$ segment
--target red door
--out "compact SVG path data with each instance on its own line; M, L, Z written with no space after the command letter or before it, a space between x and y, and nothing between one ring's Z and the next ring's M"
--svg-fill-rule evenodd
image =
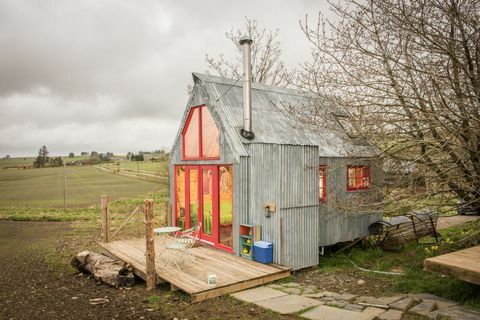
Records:
M200 191L201 189L201 197L199 215L199 220L202 224L200 238L215 244L218 243L218 170L217 166L201 166L200 171L201 179Z
M175 166L175 223L183 229L188 229L197 226L201 221L200 239L216 246L222 249L232 252L233 218L233 206L232 199L233 195L232 186L232 165L213 165L189 166Z

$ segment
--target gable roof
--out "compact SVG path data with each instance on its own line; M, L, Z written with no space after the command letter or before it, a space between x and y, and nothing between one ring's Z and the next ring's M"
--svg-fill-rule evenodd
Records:
M214 109L222 122L221 126L229 139L233 149L237 149L242 156L248 154L242 144L262 143L271 144L303 145L318 146L320 157L374 157L378 155L378 149L367 143L358 143L347 135L336 121L332 113L342 113L338 109L322 105L328 115L321 120L329 123L310 125L300 122L286 112L285 108L293 107L297 110L308 109L308 105L320 103L314 96L305 94L293 89L280 88L256 83L252 83L252 130L256 137L252 140L247 140L241 136L240 131L243 126L243 96L242 81L197 73L193 73L194 82L203 86L208 96L208 105Z

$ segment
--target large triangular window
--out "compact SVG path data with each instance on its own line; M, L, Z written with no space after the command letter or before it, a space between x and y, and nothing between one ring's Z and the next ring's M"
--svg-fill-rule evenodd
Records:
M220 159L220 145L219 141L220 133L211 115L206 106L191 107L186 123L182 132L183 150L183 159L197 160L198 159Z

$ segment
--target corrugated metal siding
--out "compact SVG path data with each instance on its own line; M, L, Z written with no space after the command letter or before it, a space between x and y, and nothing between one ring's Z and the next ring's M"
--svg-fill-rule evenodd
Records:
M251 223L262 225L262 239L274 243L274 262L297 269L318 264L318 205L316 188L317 178L316 171L318 167L318 148L309 146L294 146L267 144L250 144L249 148L251 168L250 167L251 199L250 205ZM265 214L264 205L270 202L276 204L277 210L268 218Z
M233 193L234 191L233 200L233 225L234 249L236 253L240 253L239 242L239 225L242 224L250 223L249 210L249 179L249 157L240 157L240 163L234 164L233 169Z
M379 189L383 184L383 179L380 160L372 159L326 158L320 158L320 165L327 165L327 202L320 205L319 234L319 246L328 246L339 242L350 241L368 235L368 226L372 223L382 219L382 212L363 212L360 204L356 209L354 205L358 202L357 196L361 199L375 197L379 196ZM372 188L368 190L364 191L347 192L346 186L347 182L347 176L346 171L347 165L370 165ZM353 213L343 209L354 206L355 209Z
M286 266L292 267L294 270L317 265L319 261L319 248L317 242L314 240L318 238L318 206L311 206L309 207L304 207L284 209L280 209L281 219L281 231L282 236L279 244L280 248L280 256L279 263Z

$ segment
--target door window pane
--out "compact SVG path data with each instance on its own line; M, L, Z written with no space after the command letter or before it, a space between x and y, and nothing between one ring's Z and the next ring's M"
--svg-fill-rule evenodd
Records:
M177 166L175 170L175 177L176 191L175 195L176 201L176 224L183 229L185 229L185 172L185 168L182 166Z
M232 238L233 202L233 187L232 170L232 166L219 166L219 199L220 203L219 208L219 240L220 244L230 247L233 247Z
M198 225L198 210L199 206L198 187L198 170L196 169L191 169L189 172L190 193L189 206L190 204L189 210L190 208L190 227L194 227Z
M203 206L203 218L202 225L203 233L207 235L212 235L213 221L213 182L214 174L213 170L209 169L203 169L202 172L202 184L203 190L202 194Z

